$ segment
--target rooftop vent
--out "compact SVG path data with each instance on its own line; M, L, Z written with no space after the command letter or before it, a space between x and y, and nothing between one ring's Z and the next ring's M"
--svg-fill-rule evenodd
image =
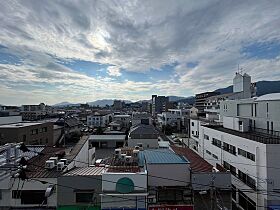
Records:
M45 168L50 170L54 168L55 167L55 163L54 160L47 160L45 163Z

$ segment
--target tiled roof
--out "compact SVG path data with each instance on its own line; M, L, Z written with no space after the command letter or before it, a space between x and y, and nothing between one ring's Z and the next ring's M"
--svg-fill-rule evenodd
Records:
M95 176L102 175L107 169L103 167L83 167L81 168L75 168L69 171L62 176Z
M157 135L158 133L158 132L153 125L149 125L139 124L137 125L136 125L132 127L131 126L130 134L153 134Z
M189 148L185 148L174 146L172 145L171 147L175 153L185 156L190 162L190 166L193 172L212 172L213 166L201 157L196 153L190 149Z
M186 164L190 162L184 157L175 153L169 149L150 149L148 150L140 151L140 159L143 159L144 158L147 164ZM141 160L140 161L141 164Z

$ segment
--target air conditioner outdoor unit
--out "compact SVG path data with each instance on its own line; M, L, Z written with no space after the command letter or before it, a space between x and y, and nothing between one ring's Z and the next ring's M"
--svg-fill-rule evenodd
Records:
M137 146L133 147L137 150L139 150L139 146Z
M50 157L49 160L53 160L55 165L57 165L58 161L58 157Z
M135 150L137 149L133 150L133 157L135 158L139 158L139 150Z
M64 168L64 162L58 162L57 165L57 171L62 171Z
M47 160L45 163L45 168L48 169L52 169L55 167L55 163L54 160Z
M131 163L132 159L132 157L130 156L126 156L125 159L126 164L127 163Z
M121 154L121 149L115 149L115 157L120 158Z
M126 156L126 154L121 154L121 159L124 160L125 160Z
M68 164L68 160L64 158L65 159L60 159L59 162L63 162L65 166L66 165Z

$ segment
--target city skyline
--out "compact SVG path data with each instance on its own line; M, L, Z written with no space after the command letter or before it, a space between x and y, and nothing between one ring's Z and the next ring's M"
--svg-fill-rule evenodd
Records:
M239 65L243 71L251 75L253 81L268 80L280 80L280 37L278 28L280 4L275 1L236 1L232 2L218 1L197 1L193 2L179 1L171 3L167 1L130 1L125 4L121 4L117 1L95 2L87 2L73 1L69 2L47 1L43 4L38 1L1 1L0 6L1 27L0 36L0 104L29 104L42 102L53 104L65 101L76 103L108 98L113 99L138 100L149 99L152 94L167 95L190 96L200 92L209 91L228 86L232 83L232 79Z

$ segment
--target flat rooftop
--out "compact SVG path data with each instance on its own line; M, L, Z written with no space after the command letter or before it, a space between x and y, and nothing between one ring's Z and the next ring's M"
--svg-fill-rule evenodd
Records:
M227 133L231 135L237 136L243 138L257 142L265 144L280 144L280 136L276 136L268 133L257 132L255 131L245 132L241 132L234 130L215 125L201 125L203 126L212 129L222 132Z
M20 128L24 127L33 126L44 124L44 122L18 122L20 123L15 123L3 125L0 125L0 128Z
M90 135L89 137L89 141L93 141L96 140L101 141L99 140L104 141L113 140L120 141L124 141L126 136L127 135Z

